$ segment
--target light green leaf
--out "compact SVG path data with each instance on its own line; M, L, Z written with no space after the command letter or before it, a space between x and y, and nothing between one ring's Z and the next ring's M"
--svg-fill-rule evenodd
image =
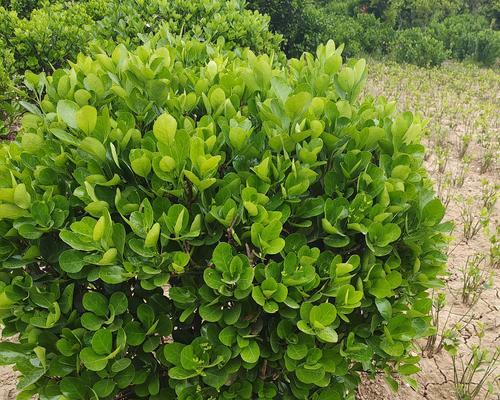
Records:
M59 263L62 270L69 273L76 273L80 272L85 265L84 257L84 253L77 250L66 250L60 254L59 259Z
M93 337L91 342L92 348L96 354L103 355L109 355L112 351L112 334L110 330L106 329L100 329L94 333Z
M78 127L76 114L79 109L79 105L72 101L64 99L65 100L59 100L57 104L57 112L58 118L71 128L76 129Z
M76 112L76 121L77 127L83 131L87 135L93 132L96 126L97 120L97 111L94 107L89 105L85 105L80 109Z
M108 359L102 355L98 355L91 347L85 347L80 353L80 358L84 364L86 368L92 371L101 371L105 369L108 363Z
M243 360L244 361L248 363L256 363L258 360L260 356L260 348L257 342L255 341L250 341L249 345L248 346L243 348L241 351L240 355Z

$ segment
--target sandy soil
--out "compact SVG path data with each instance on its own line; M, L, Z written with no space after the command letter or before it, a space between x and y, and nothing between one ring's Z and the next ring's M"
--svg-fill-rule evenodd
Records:
M0 400L8 400L15 399L16 392L15 388L16 384L16 377L14 373L10 367L0 367Z

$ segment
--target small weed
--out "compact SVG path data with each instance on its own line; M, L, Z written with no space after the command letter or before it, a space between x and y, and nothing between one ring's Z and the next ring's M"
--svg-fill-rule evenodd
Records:
M479 344L474 345L470 348L471 352L470 356L466 357L459 353L457 348L451 351L453 366L453 372L454 386L457 400L465 400L486 399L494 390L494 382L498 380L500 376L496 374L496 372L500 358L500 346L496 348L493 352L483 347L481 343L484 335L482 326L478 332Z
M465 155L466 155L473 137L470 133L468 133L461 136L458 149L458 153L459 159L464 159Z
M441 352L443 348L448 351L459 345L460 332L468 326L472 318L469 314L471 307L463 314L457 322L450 327L449 325L452 312L452 308L449 309L443 324L442 317L442 313L446 305L446 294L441 292L437 294L433 293L432 298L433 303L431 312L432 318L432 325L435 329L434 333L427 337L427 341L426 344L422 350L422 354L430 357Z
M486 255L477 254L468 257L466 262L462 269L463 282L462 291L462 303L469 305L475 305L485 290L493 286L493 276L492 271L488 268Z
M465 242L468 243L472 239L479 233L481 229L482 223L488 214L487 209L483 207L479 215L477 213L474 206L474 199L471 197L465 199L461 202L460 209L460 216L463 227L463 234Z
M461 163L459 168L456 173L456 174L453 175L453 186L457 188L462 188L465 182L465 179L470 170L470 164L472 160L469 156L464 156Z

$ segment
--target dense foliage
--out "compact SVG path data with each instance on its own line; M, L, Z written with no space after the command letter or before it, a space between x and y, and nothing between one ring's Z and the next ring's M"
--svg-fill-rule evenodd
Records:
M10 77L14 72L14 58L11 52L1 40L0 43L0 51L3 56L0 60L0 101L4 100L7 96L10 89Z
M178 0L163 1L159 0L144 2L140 0L130 0L111 2L104 0L86 0L81 2L69 3L58 2L43 4L40 8L36 8L25 18L19 17L16 12L5 8L0 8L0 37L7 43L14 54L18 71L22 73L27 69L46 70L63 65L67 59L74 59L78 53L93 47L104 46L108 43L125 43L128 47L140 45L149 36L158 32L189 35L204 40L224 39L230 48L236 46L249 47L258 52L270 52L278 48L280 38L268 31L268 17L245 9L244 4L236 0L231 0L222 2L214 0L199 0L187 2Z
M0 6L4 8L15 12L21 17L25 17L29 15L34 9L38 8L42 5L43 1L41 0L0 0Z
M373 98L357 100L367 76L364 60L342 64L341 49L330 43L279 68L268 55L257 56L248 49L232 51L195 40L175 41L158 46L148 44L130 52L121 44L110 55L80 56L69 68L56 70L51 76L27 74L26 81L33 94L18 138L0 147L0 316L6 336L19 334L19 343L0 343L0 363L15 363L21 375L18 387L25 399L38 392L41 399L135 399L353 399L360 372L384 371L392 385L398 385L391 375L398 373L408 378L419 370L412 342L431 333L429 288L439 287L445 263L443 209L422 166L424 149L419 140L426 123L416 114L395 112L395 103Z
M229 49L236 46L248 47L257 52L279 52L280 36L270 32L268 26L269 18L258 13L245 9L245 3L238 0L219 1L215 0L194 0L189 2L178 0L154 0L150 1L136 0L84 0L79 2L3 1L4 7L0 7L0 88L18 82L17 75L23 75L26 70L39 71L48 71L65 65L68 59L75 59L79 52L87 52L100 48L113 49L116 43L125 43L129 49L141 44L153 35L163 36L181 34L211 41L223 40ZM9 61L12 56L15 62L9 65L10 79L3 78L2 58ZM20 11L30 8L28 13Z
M394 54L398 61L410 63L422 66L433 66L440 65L446 58L448 54L445 50L444 46L442 42L434 38L426 31L415 28L400 31L394 43Z
M346 55L365 53L392 56L396 61L415 63L422 66L438 64L450 56L461 60L469 58L486 65L494 65L500 57L499 33L497 20L500 13L500 1L436 0L344 0L340 1L320 0L297 1L293 0L249 0L250 6L270 15L272 28L284 35L286 44L284 50L290 56L298 56L303 51L311 51L320 43L330 39L346 44ZM411 56L405 55L400 49L410 49Z
M167 32L171 35L181 35L214 42L222 40L227 48L232 49L236 47L248 47L259 53L278 52L281 36L272 33L269 29L269 17L254 11L247 10L245 1L237 0L206 0L186 1L182 0L154 1L128 0L119 2L110 10L106 10L103 17L98 24L98 44L102 46L109 42L112 50L116 43L125 43L129 49L146 41L147 36L156 35L164 38Z
M263 13L271 16L271 25L272 30L279 32L283 35L283 48L287 55L292 56L298 56L305 51L306 48L311 49L315 48L325 40L326 27L322 26L321 22L323 17L315 15L314 0L278 0L274 1L258 0L249 0L249 6Z
M86 2L73 4L69 7L62 3L51 4L41 8L33 10L27 18L19 18L16 12L0 8L0 17L3 21L0 31L0 38L9 44L9 50L14 53L16 71L22 75L26 69L41 70L51 70L52 66L58 67L65 63L67 59L76 57L79 51L83 50L92 37L93 33L93 20L87 12Z

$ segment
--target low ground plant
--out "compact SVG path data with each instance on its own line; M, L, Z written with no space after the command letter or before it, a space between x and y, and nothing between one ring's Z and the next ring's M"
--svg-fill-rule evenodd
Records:
M462 277L463 281L462 290L462 302L466 304L475 305L486 289L492 286L493 275L487 264L487 255L476 254L468 257L465 264L462 268Z
M455 392L457 400L468 400L485 399L498 392L498 369L500 358L500 346L490 350L481 346L481 339L484 335L483 328L479 326L478 336L480 340L478 344L472 345L469 357L458 351L452 351L452 355L454 376L454 382Z

